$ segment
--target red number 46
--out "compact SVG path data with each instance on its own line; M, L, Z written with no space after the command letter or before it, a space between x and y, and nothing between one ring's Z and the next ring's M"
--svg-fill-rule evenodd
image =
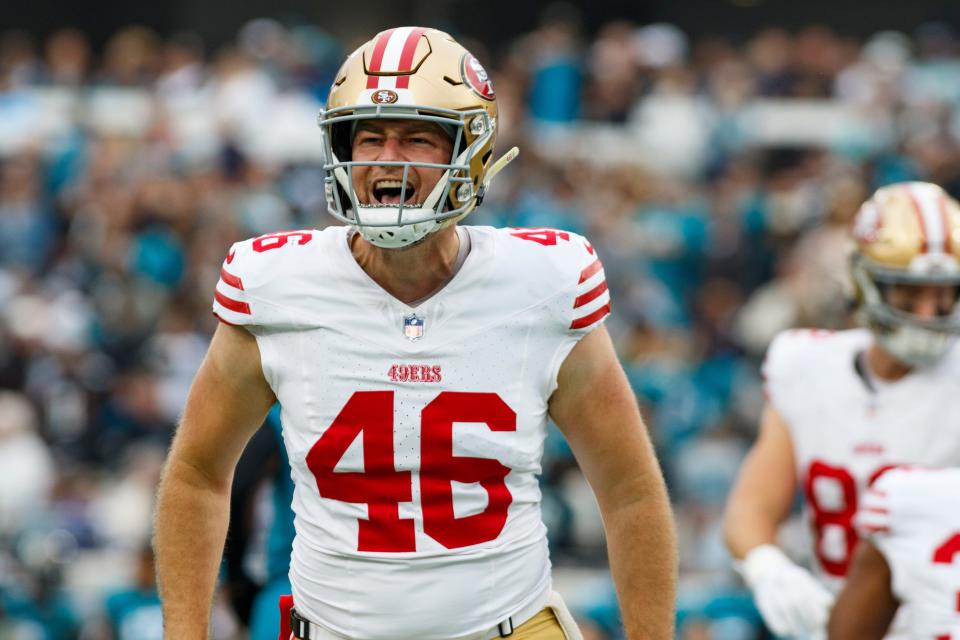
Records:
M422 410L421 419L420 498L425 533L447 548L458 548L494 540L504 528L512 498L504 480L510 469L494 459L454 456L452 446L454 422L484 424L493 431L516 431L516 413L495 393L442 392ZM414 520L399 515L399 503L412 501L412 475L410 471L396 471L394 464L393 428L393 391L358 391L353 394L331 424L309 451L306 461L315 478L320 496L330 499L368 505L368 519L359 519L358 551L411 552L416 550ZM488 504L483 512L460 518L454 516L452 481L480 484L488 494ZM362 437L364 472L335 472L336 465L358 436Z

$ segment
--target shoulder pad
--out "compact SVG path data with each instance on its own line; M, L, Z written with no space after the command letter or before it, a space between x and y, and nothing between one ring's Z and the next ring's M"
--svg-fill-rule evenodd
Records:
M295 315L288 310L295 299L305 257L301 248L313 242L318 232L310 230L302 230L270 234L238 242L231 246L221 267L220 276L214 295L213 312L219 319L229 324L240 325L274 325L295 323Z
M529 229L515 228L504 230L510 240L549 280L548 290L556 290L561 298L558 309L565 330L576 334L586 334L606 319L611 309L609 292L602 263L593 247L585 237L572 232L546 228Z

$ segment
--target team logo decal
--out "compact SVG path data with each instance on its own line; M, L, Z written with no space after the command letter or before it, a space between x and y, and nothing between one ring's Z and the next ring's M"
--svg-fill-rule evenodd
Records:
M411 341L415 341L419 339L423 336L424 326L424 319L420 318L415 314L410 314L412 315L404 317L403 330L404 336Z
M374 92L371 96L372 103L380 104L392 104L397 102L399 98L397 93L388 89L382 89Z
M872 202L867 202L862 206L855 219L853 225L853 235L856 240L862 243L869 243L876 240L882 225L882 219L879 207Z
M475 57L468 53L463 56L461 63L461 75L464 82L471 87L471 89L481 97L491 101L495 99L495 94L492 83L486 71Z

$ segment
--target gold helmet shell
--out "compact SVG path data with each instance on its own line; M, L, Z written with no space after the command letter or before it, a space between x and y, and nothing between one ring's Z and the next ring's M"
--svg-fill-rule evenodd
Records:
M325 152L324 173L329 213L358 228L365 238L381 247L392 248L411 245L430 233L466 216L480 203L489 184L497 125L497 102L490 77L473 55L446 33L427 27L399 27L381 32L350 55L338 72L319 120ZM399 206L365 206L358 201L352 185L352 167L360 165L400 165L408 172L411 167L428 165L406 162L353 162L350 156L352 135L359 120L371 118L424 120L438 124L453 139L453 152L449 163L429 166L446 169L433 191L420 204L404 206L402 196Z
M951 313L931 318L921 318L887 303L886 291L893 286L960 287L960 205L939 186L925 182L903 182L879 188L861 207L853 222L854 251L851 266L856 292L869 325L890 353L908 364L923 365L936 361L950 348L960 330L960 310L955 302Z

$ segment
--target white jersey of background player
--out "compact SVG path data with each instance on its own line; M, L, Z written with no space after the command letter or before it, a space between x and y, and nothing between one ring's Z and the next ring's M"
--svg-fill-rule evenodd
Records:
M900 603L910 607L903 621L909 638L937 639L960 638L960 468L945 469L895 469L884 473L865 495L855 521L861 542L855 554L848 581L831 614L830 640L869 640L883 637Z
M579 633L551 591L550 568L537 483L548 414L564 432L598 498L606 529L611 564L628 635L671 636L676 561L666 489L636 403L602 323L610 307L602 265L585 238L562 231L455 227L478 204L502 161L491 160L498 114L491 82L477 60L445 33L407 26L382 32L351 55L339 71L320 121L329 212L348 226L277 233L233 245L222 268L213 311L223 320L194 383L161 485L156 544L166 632L172 637L199 637L206 630L230 474L243 445L276 399L281 403L284 438L295 483L296 533L289 575L293 586L293 636L300 638L488 638L504 635L577 638Z
M869 328L838 332L789 331L774 339L764 364L767 398L759 438L745 461L727 506L725 533L728 544L768 626L779 635L803 635L822 631L835 593L842 585L858 538L852 521L868 483L886 468L897 464L950 465L960 464L960 430L947 427L960 422L960 350L954 343L960 322L957 315L957 287L960 282L960 207L938 187L927 183L905 183L882 188L860 209L854 224L856 251L852 260L853 276ZM795 564L775 544L778 526L788 517L797 491L803 494L805 514L811 524L817 577Z

